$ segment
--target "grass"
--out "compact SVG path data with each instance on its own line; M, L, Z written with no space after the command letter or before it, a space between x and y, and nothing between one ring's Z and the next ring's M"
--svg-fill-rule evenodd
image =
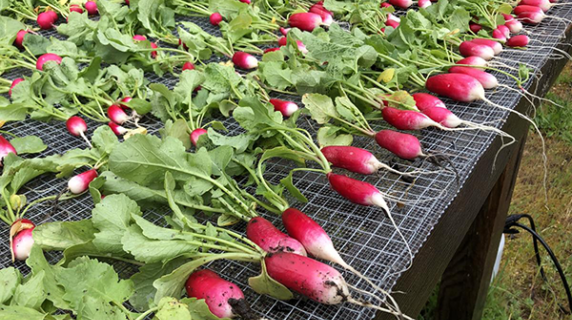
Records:
M572 65L568 64L547 97L562 106L545 103L538 111L535 119L546 139L548 160L548 206L544 200L542 160L542 150L539 136L531 131L527 141L514 192L509 214L529 213L534 219L539 233L551 247L560 261L569 282L572 286L572 97ZM557 272L545 252L541 250L542 260L549 282L544 282L541 277L535 259L531 238L526 232L515 235L507 236L503 258L499 273L490 287L482 319L541 320L572 319L571 315L565 313L561 310L560 305L568 309L566 295ZM436 297L432 297L418 320L431 320L436 306Z

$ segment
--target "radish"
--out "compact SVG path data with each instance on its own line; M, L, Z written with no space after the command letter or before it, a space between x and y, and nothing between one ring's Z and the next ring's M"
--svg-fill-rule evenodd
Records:
M399 8L406 9L410 7L413 3L413 1L411 0L388 0L389 3Z
M296 40L298 50L304 54L308 53L308 51L304 44L300 40ZM278 39L278 43L280 47L288 45L287 44L287 39L286 37L282 37Z
M158 51L153 51L151 52L151 56L154 60L156 58L158 53L156 52ZM152 49L156 49L158 48L157 44L153 43L150 43L150 45Z
M424 93L414 93L416 94L412 94L412 96L416 103L416 105L421 112L425 109L433 107L446 108L446 106L444 102L438 98L430 94Z
M485 60L479 57L475 56L470 56L468 57L460 60L455 64L459 65L463 65L478 66L484 67L488 66L488 62Z
M389 210L381 192L374 186L366 182L353 179L344 175L335 174L331 172L327 174L327 176L330 184L333 189L345 198L354 203L366 206L378 206L384 208L388 213Z
M223 20L223 18L221 14L217 12L213 13L212 13L209 18L210 23L214 26L218 26Z
M297 28L303 31L311 32L322 24L322 18L317 14L309 12L305 12L301 13L296 13L291 15L288 20L289 26Z
M487 45L474 43L475 42L464 41L459 45L459 50L462 56L466 57L473 56L477 56L483 59L488 60L492 59L494 57L495 53L493 49Z
M499 41L505 43L507 39L503 32L501 30L497 29L495 29L494 31L493 29L492 36L493 38L499 40Z
M421 8L426 8L432 4L430 0L418 0L418 6Z
M280 51L280 48L268 48L264 50L263 53L264 54L271 52Z
M396 20L392 19L388 19L385 23L387 27L388 26L391 27L395 29L400 25L400 22ZM386 30L382 30L383 33Z
M147 40L146 36L140 35L135 35L131 38L133 38L133 40L138 41L145 41Z
M121 136L127 133L128 131L127 129L113 122L109 122L108 125L111 129L117 136Z
M182 68L183 71L188 70L193 70L195 69L195 65L192 62L188 61L186 62L185 62Z
M40 13L37 17L37 23L42 30L47 30L52 28L55 22L56 20L57 22L58 17L56 13L52 11L48 11L46 12ZM55 19L54 17L55 14Z
M320 1L310 7L309 12L319 14L322 20L322 23L327 26L330 26L333 21L333 13L325 8L323 5L323 1Z
M32 228L26 229L19 232L15 236L12 241L12 246L11 248L13 253L13 257L17 260L21 261L25 260L29 257L34 241L32 236L32 232L34 228L33 226Z
M71 178L68 182L68 188L71 193L75 194L79 194L84 192L88 189L89 185L98 175L96 169L92 169L85 172L79 174Z
M72 12L76 12L80 14L84 13L83 12L83 10L79 5L75 4L71 4L69 9L70 13Z
M269 221L261 217L255 217L249 221L246 229L247 237L267 252L271 253L282 252L288 252L306 256L307 254L303 245L297 240L285 234L279 230Z
M498 42L493 40L481 38L477 38L470 41L471 43L479 45L484 45L489 47L493 49L494 55L497 55L501 53L503 48L501 44Z
M62 59L59 55L51 53L47 53L42 55L37 59L36 68L38 70L43 71L43 67L46 62L50 61L54 61L58 64L61 64Z
M5 157L10 153L17 155L17 153L15 149L10 142L0 135L0 166L2 166L2 162L4 158Z
M549 0L521 0L519 3L519 5L517 7L522 5L535 6L540 8L545 12L549 10L553 5Z
M245 319L252 319L251 311L246 302L242 290L234 283L224 280L211 270L203 269L192 273L187 280L185 285L187 294L190 297L198 299L204 299L210 311L216 316L220 318L233 318L239 315Z
M398 306L394 299L386 292L354 268L345 262L336 249L330 237L320 225L304 213L294 208L287 208L282 214L282 221L289 235L300 242L306 249L309 254L316 258L326 260L337 264L357 275L370 284L373 288L382 292L388 296L394 305Z
M121 125L127 121L129 120L129 116L124 112L122 108L116 105L111 105L107 110L108 117L114 122L117 124Z
M193 145L193 146L197 146L198 141L200 137L201 136L208 133L207 129L199 128L194 130L193 130L191 134L190 135L190 139Z
M504 25L498 25L496 29L497 30L498 30L507 38L511 37L510 36L510 31L508 27Z
M538 6L526 5L517 5L513 10L513 11L517 16L523 13L530 12L538 13L542 13L542 15L545 11L539 7Z
M92 146L90 142L85 135L85 133L87 130L87 126L84 120L81 118L77 116L72 116L66 121L66 125L68 132L74 136L78 137L82 137L87 144L88 144L91 149L93 147Z
M535 25L540 23L546 16L541 12L524 12L518 15L518 19L525 23Z
M482 28L483 27L479 24L475 23L470 23L469 25L469 29L474 33L478 33Z
M449 69L449 72L452 73L463 74L468 75L478 80L485 89L491 89L496 88L499 84L497 78L493 75L482 70L470 67L460 66L454 66Z
M252 69L258 67L258 60L253 56L247 53L239 51L235 52L232 58L232 62L237 66L242 69L246 69L247 70Z
M14 43L15 46L21 49L23 48L23 43L25 35L30 31L27 30L19 30L17 34Z
M431 92L462 102L471 102L485 97L484 88L478 80L466 74L454 73L450 73L448 74L441 74L429 77L426 82L426 88Z
M125 3L128 7L130 5L130 1L129 0L125 0Z
M508 27L511 33L518 33L522 30L523 26L521 22L515 19L514 19L506 22L505 25L506 26Z
M339 304L350 299L349 289L341 274L335 269L325 264L307 257L302 256L295 254L282 252L269 255L265 258L266 269L270 277L292 290L322 304L331 305Z
M10 97L12 96L12 91L16 86L17 85L22 82L25 81L23 78L18 78L14 80L13 80L11 84L8 92Z
M512 47L526 47L528 44L530 39L529 38L527 35L518 35L510 38L506 43L507 46Z
M349 287L342 275L335 269L319 261L306 257L290 253L282 252L268 255L264 259L268 274L270 277L288 288L317 302L328 305L335 305L347 302L361 306L366 307L393 314L402 319L412 320L413 319L405 315L397 308L386 309L369 303L361 302L352 298L349 291ZM392 302L396 302L388 294ZM363 293L368 293L361 290L357 290Z
M285 117L289 117L299 109L298 105L294 102L277 99L270 99L269 102L274 106L274 110L279 112Z
M238 0L241 2L247 4L251 4L251 0Z
M290 28L279 27L281 28L279 29L280 33L284 36L288 35L287 34L290 30Z
M514 20L514 17L510 14L501 13L501 14L505 20L505 22L506 22Z
M355 173L358 173L367 175L375 173L381 168L389 168L386 164L381 163L374 155L365 149L349 146L326 146L321 149L322 153L333 166L345 169Z
M464 121L459 118L446 108L445 104L438 98L429 94L423 93L416 93L412 95L416 102L417 108L424 114L434 121L448 128L455 128L464 123Z
M390 3L386 2L382 2L380 6L382 8L388 8L393 7Z
M386 149L403 159L412 160L418 157L424 157L425 155L422 150L421 143L415 136L390 130L380 130L375 136L376 141L381 147Z
M84 6L85 6L86 10L87 11L89 15L96 15L98 12L97 4L93 1L87 1Z
M418 130L433 126L436 127L441 127L439 124L432 120L427 116L417 111L409 110L403 110L391 107L384 107L382 110L382 115L384 120L394 127L400 130Z
M120 100L120 102L119 106L124 110L130 109L129 108L126 104L127 103L129 103L132 99L131 97L127 96Z

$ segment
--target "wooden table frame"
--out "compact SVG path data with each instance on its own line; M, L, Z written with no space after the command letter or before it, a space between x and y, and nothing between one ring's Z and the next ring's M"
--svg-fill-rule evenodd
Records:
M493 162L501 144L500 138L497 137L478 162L455 199L450 205L415 258L412 268L402 275L393 290L405 293L394 295L402 311L412 317L416 318L441 280L436 318L443 320L476 320L481 318L500 241L511 199L530 123L511 113L502 129L517 139L516 143L500 152L496 161L496 165L493 171ZM533 83L530 92L536 92L540 96L544 96L555 81L567 62L565 58L558 60L550 60L542 69L543 77ZM514 109L525 114L531 107L524 97ZM571 43L571 29L569 25L564 43ZM396 319L386 314L379 314L376 319ZM570 47L562 44L558 48L570 52Z

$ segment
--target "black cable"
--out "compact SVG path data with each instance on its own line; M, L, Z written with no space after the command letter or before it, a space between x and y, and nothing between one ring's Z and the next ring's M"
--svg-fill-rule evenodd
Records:
M515 234L520 232L516 229L512 229L512 227L518 227L530 233L533 238L533 242L537 263L540 268L541 275L544 281L548 282L548 281L541 263L540 255L538 249L538 242L540 242L551 258L558 272L564 287L567 297L569 308L567 309L559 303L557 304L563 313L570 314L572 309L572 294L564 272L557 258L552 250L542 237L537 233L533 219L530 215L524 214L519 215L510 215L507 219L503 233L510 234ZM531 228L518 222L521 218L525 218L530 222Z

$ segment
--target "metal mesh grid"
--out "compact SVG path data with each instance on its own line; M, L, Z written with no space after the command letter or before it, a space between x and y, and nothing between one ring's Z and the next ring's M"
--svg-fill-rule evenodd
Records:
M390 290L409 261L405 246L393 227L380 210L356 206L341 198L331 190L324 176L310 172L302 173L295 174L296 185L310 201L305 205L293 203L296 207L310 215L330 234L336 246L346 261L385 289ZM398 226L414 252L418 251L472 170L495 136L493 132L475 131L448 132L430 129L416 133L428 153L444 153L450 156L460 175L460 186L456 183L454 174L443 172L419 176L412 185L385 171L370 177L351 175L375 185L387 194L404 202L406 206L398 206L394 200L389 202L391 211ZM345 304L341 306L324 306L302 299L284 302L254 293L247 285L247 279L259 273L259 265L220 261L209 266L242 287L254 310L271 319L371 319L375 315L373 311ZM527 27L533 36L532 47L528 51L507 50L496 60L505 63L510 68L518 68L518 62L525 63L538 70L545 64L554 46L562 39L566 25L562 21L545 19L541 26ZM19 136L39 135L49 147L41 156L63 153L68 150L84 146L83 141L67 134L64 122L42 123L35 120L8 124L3 128ZM27 217L39 224L51 221L64 221L88 218L94 205L88 195L78 199L60 203L58 211L52 212L50 204L36 206L28 212ZM466 121L489 124L499 127L508 116L508 112L483 103L474 103L469 106L445 100L450 110ZM66 180L47 175L28 184L24 189L29 201L56 194L65 187ZM421 160L407 163L380 149L371 139L356 138L354 144L372 151L384 163L401 163L401 169L416 169L435 170L434 166ZM507 107L513 107L521 98L515 92L502 88L487 94L491 101ZM276 161L268 166L267 177L275 184L292 169L292 165L286 161ZM145 217L158 224L164 224L162 217L168 210L163 209L145 212ZM0 266L4 267L10 265L7 242L1 242L0 247ZM141 123L154 135L162 124L154 119L148 118ZM124 278L136 271L131 265L114 263L116 269ZM561 6L551 10L550 14L565 17L572 17L572 8ZM159 78L149 74L149 81L163 83L170 87L175 85L176 77ZM343 274L348 282L361 288L367 288L363 281L348 272ZM189 19L212 33L219 30L210 26L207 19L193 18ZM224 122L232 135L241 129L231 118ZM59 253L46 253L50 262L55 263L60 257ZM21 70L4 76L10 80L23 75ZM501 83L509 84L509 78L501 74L495 73ZM23 262L17 262L16 266L26 274L28 270ZM277 225L282 225L277 216L265 216ZM0 237L8 238L8 228L1 228ZM311 129L311 124L301 118L299 125ZM91 133L97 124L87 122ZM42 34L62 38L52 31ZM244 231L244 223L234 227L240 231ZM378 124L376 129L382 128L383 124Z

